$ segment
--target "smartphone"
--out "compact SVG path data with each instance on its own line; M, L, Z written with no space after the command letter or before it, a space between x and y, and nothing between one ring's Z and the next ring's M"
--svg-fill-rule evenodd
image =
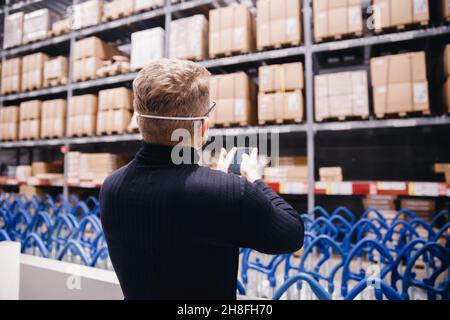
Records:
M237 148L237 150L232 163L230 166L229 171L229 173L233 173L237 175L241 175L241 167L242 159L244 154L250 155L250 154L252 150L251 148Z

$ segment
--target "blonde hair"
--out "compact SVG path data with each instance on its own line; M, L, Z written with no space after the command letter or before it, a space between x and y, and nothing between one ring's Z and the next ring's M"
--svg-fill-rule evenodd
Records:
M137 113L144 115L150 115L172 117L200 117L207 113L209 106L209 79L210 73L202 66L196 63L186 60L164 59L160 59L144 67L138 74L133 83L134 99L134 108ZM172 133L177 129L187 129L193 136L194 126L194 121L163 120L138 117L137 121L139 129L146 143L172 145L176 143L171 141Z

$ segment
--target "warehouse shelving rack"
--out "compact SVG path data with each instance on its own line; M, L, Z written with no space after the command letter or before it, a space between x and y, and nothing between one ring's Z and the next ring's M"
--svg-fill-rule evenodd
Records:
M210 70L219 72L226 68L244 68L250 65L282 61L286 59L302 59L304 63L305 83L305 103L306 123L260 127L228 128L215 128L211 130L211 136L251 135L275 130L281 134L294 133L304 133L306 137L309 177L308 184L286 187L301 191L291 192L295 194L306 194L308 198L308 207L310 211L314 206L316 194L326 194L317 191L317 184L315 180L315 135L319 132L335 132L372 129L444 126L450 125L450 116L437 116L418 118L390 119L371 119L363 121L351 121L314 123L314 58L316 54L396 43L414 41L420 39L446 36L450 35L450 25L432 26L419 29L378 35L368 34L361 38L333 41L315 44L313 40L312 29L312 0L302 0L303 22L303 42L300 46L270 50L202 61L200 63ZM2 60L7 58L53 48L57 46L69 47L69 59L72 55L73 42L78 39L89 36L101 35L106 32L120 34L126 27L146 21L163 20L162 26L165 30L165 54L169 56L170 23L173 17L177 18L190 12L224 6L230 3L244 1L222 0L191 0L174 4L167 0L164 7L152 10L104 23L33 43L1 51ZM70 82L71 76L67 85L11 95L0 96L0 105L11 105L26 100L39 98L43 99L58 96L71 97L74 93L98 90L109 87L130 84L137 74L131 73L77 83ZM139 134L124 134L126 135L72 138L32 141L6 142L0 143L0 149L51 147L63 146L69 147L82 145L137 141L141 139ZM60 1L44 0L26 0L12 3L7 0L6 5L0 8L0 14L7 15L10 11L25 10L30 11L46 7L61 13L69 6L76 4L80 0L64 0ZM69 184L65 178L62 185L66 196L68 192ZM251 1L255 8L256 1ZM367 3L362 8L366 9Z

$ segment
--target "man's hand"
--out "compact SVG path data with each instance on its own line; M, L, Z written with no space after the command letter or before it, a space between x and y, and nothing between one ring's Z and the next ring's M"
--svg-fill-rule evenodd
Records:
M217 165L217 170L226 173L230 172L229 171L229 169L233 161L237 151L237 148L233 147L228 153L226 149L222 148Z
M243 155L241 165L241 174L242 176L247 178L250 182L254 183L256 181L261 179L261 177L259 173L258 162L258 149L254 148L251 153L250 156L246 154Z

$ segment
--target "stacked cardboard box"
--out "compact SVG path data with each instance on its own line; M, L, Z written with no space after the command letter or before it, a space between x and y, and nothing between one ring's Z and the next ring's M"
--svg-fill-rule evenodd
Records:
M110 154L106 153L90 154L75 152L70 152L68 155L68 177L69 181L86 180L102 183L112 172L125 164L124 159L119 155Z
M66 109L66 100L62 99L56 99L42 102L42 111L41 134L41 138L63 138L65 133Z
M88 94L87 95L75 96L70 99L68 104L67 121L67 136L71 137L76 136L91 136L95 135L96 131L96 126L98 106L98 99L96 95Z
M438 174L444 174L445 176L445 181L448 183L450 183L450 163L439 163L434 165L434 172Z
M0 108L0 140L4 141L8 141L12 140L13 141L18 139L19 127L19 106L11 106L9 107L4 107Z
M352 35L361 36L363 32L363 20L362 15L361 0L313 0L314 18L314 33L315 41L319 42L327 38L333 38L338 39L345 35Z
M247 53L253 51L255 47L254 26L254 19L250 12L249 8L245 5L232 5L230 6L216 9L209 12L209 53L210 57L215 57L219 55L230 55L235 52L240 53Z
M132 33L131 38L131 70L137 70L142 68L153 61L164 57L164 30L160 27L150 29ZM151 46L147 45L151 42Z
M12 58L14 59L9 59L4 62L2 66L1 75L2 73L1 90L2 94L18 93L21 89L22 63L22 58Z
M450 113L450 44L445 47L443 63L444 61L444 76L446 80L443 88L444 96L444 100L445 110Z
M256 119L256 112L254 102L255 87L248 75L244 72L239 72L237 73L227 74L212 76L210 80L210 93L211 99L217 103L215 110L211 113L210 117L211 125L222 125L227 126L236 124L243 125L250 125L254 123Z
M68 18L64 19L62 19L54 22L52 26L51 33L53 36L57 36L68 32L71 30L70 19Z
M425 56L425 52L416 52L375 58L371 58L371 69L375 115L382 118L385 114L395 114L404 115L409 112L422 112L426 115L429 111L428 83L427 78Z
M53 12L45 8L31 12L24 15L23 30L23 43L27 43L35 41L44 39L48 37L53 24L57 19L57 15Z
M134 11L137 12L145 11L152 8L160 7L164 6L164 0L134 0L135 4L134 5Z
M31 166L31 175L35 177L40 175L47 174L58 173L62 173L63 171L63 164L60 162L51 162L53 163L45 162L33 162Z
M16 176L17 180L21 181L25 181L32 176L32 167L30 166L25 166L21 165L23 166L17 166L16 169Z
M171 58L178 59L203 60L207 58L208 54L208 22L205 16L200 14L172 21L170 27L170 54Z
M90 79L95 79L97 70L103 66L105 60L109 60L119 52L112 47L112 46L96 37L90 37L78 41L75 43L74 52L73 81L84 81Z
M45 64L49 59L48 55L41 52L29 55L23 57L22 62L22 82L21 89L24 91L30 90L41 89L44 85L44 68Z
M102 21L106 21L118 19L118 18L131 15L133 13L134 9L134 0L113 0L110 2L105 2L103 6L103 14Z
M101 22L102 13L103 9L103 1L99 0L90 0L85 2L75 5L73 11L73 29L76 30L84 28L90 26L98 24Z
M44 84L43 82L44 87L63 85L67 84L68 76L68 59L63 56L59 56L55 58L45 62L44 67Z
M375 31L379 32L384 29L392 27L403 28L408 25L419 23L423 25L429 24L430 16L428 4L428 0L373 0L374 12L375 12L374 17Z
M23 36L23 20L24 16L23 12L16 12L16 13L5 16L5 21L3 47L5 49L21 45Z
M258 108L258 120L260 124L274 121L278 123L289 121L301 122L303 119L303 95L302 91L304 86L303 73L303 66L301 62L278 65L274 65L264 66L259 68L259 85Z
M284 45L298 45L301 41L301 20L300 15L301 13L299 0L259 0L257 3L257 47L259 51L269 47L278 47Z
M354 72L347 72L319 75L315 76L315 116L317 121L321 121L325 119L336 118L343 120L347 117L356 117L367 118L369 114L367 71L356 71Z
M434 200L408 198L407 198L400 201L402 209L408 209L414 213L417 216L430 223L436 210L436 204Z
M281 157L273 161L272 167L266 167L264 170L264 180L268 183L300 182L307 182L308 180L307 157Z
M340 167L320 167L319 170L320 181L323 182L339 182L343 181L343 175L342 168Z
M42 102L39 100L33 100L29 101L23 102L20 105L20 117L19 140L36 140L40 138L40 130L41 114Z
M390 224L394 218L397 212L395 202L398 198L396 196L386 195L375 195L373 196L368 196L363 199L363 205L365 210L372 208L376 208L388 222ZM371 212L367 218L375 218L377 217L375 212Z
M116 88L99 91L99 110L97 118L97 135L117 133L121 134L126 132L130 123L132 117L133 101L133 95L130 89L124 87L120 88Z

